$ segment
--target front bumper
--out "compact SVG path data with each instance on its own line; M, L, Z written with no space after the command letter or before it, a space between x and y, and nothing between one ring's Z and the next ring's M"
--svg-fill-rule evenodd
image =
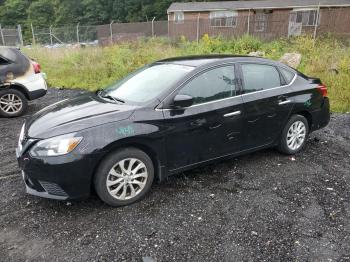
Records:
M61 189L58 185L50 183L52 186L48 188L44 188L40 183L39 189L37 184L37 186L35 186L35 185L30 178L26 176L26 175L23 170L22 173L22 177L24 181L26 189L26 193L36 196L53 199L61 200L65 200L69 197L64 190Z
M86 198L90 195L93 172L96 161L92 157L74 154L70 154L63 156L36 158L31 157L28 153L21 156L17 153L18 161L26 188L26 192L29 194L46 198L61 200Z

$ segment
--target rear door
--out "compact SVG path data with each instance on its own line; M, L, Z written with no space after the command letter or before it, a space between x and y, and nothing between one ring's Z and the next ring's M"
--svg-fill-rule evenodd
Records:
M240 68L243 90L242 98L244 103L244 124L245 136L244 149L250 149L270 144L274 142L279 136L283 127L287 120L293 106L293 102L290 94L291 90L285 79L275 65L254 63L241 63Z
M191 95L194 99L194 104L190 107L178 110L164 110L164 123L167 127L166 144L166 148L168 159L168 167L170 171L202 162L231 153L240 151L242 130L242 98L238 93L238 82L235 76L235 69L234 65L227 65L210 69L200 74L187 83L179 90L178 94Z

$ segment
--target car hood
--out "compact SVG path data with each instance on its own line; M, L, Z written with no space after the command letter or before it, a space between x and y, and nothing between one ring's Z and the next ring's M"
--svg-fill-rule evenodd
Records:
M124 120L130 117L135 110L136 106L112 103L101 98L94 94L86 94L78 97L61 101L45 108L34 114L26 123L26 136L32 138L38 138L43 139L74 132L91 127L113 122Z

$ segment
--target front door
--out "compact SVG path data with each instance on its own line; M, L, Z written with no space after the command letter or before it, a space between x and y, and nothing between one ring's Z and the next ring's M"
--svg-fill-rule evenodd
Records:
M237 84L234 65L217 67L204 72L194 78L179 90L178 94L191 95L194 99L194 104L187 108L172 110L164 110L164 123L167 129L166 140L166 148L168 159L167 163L170 171L174 171L180 168L202 162L235 152L240 151L240 147L242 132L242 97L237 94Z
M301 35L302 29L302 24L301 22L297 22L297 12L291 12L289 18L288 33L288 37L291 36L297 36Z
M260 146L264 146L273 143L279 136L291 110L293 105L292 101L289 97L289 86L284 86L284 80L275 66L266 64L243 63L241 67L243 90L242 98L244 103L244 122L245 138L244 149L252 149Z

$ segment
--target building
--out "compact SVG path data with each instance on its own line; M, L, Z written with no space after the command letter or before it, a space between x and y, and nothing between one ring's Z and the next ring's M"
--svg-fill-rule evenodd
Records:
M221 35L225 37L230 37L239 36L247 33L261 38L270 39L298 35L306 33L315 34L330 33L350 36L350 0L264 0L260 1L233 1L172 3L167 11L168 15L168 29L170 38L176 38L183 36L191 40L195 40L206 34L213 36Z

